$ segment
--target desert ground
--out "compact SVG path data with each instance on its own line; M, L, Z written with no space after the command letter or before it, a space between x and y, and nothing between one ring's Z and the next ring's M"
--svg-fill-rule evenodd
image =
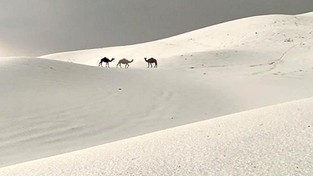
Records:
M176 36L156 41L133 45L58 53L32 58L0 58L0 64L0 176L30 175L47 176L62 175L310 175L313 171L313 98L313 29L313 13L297 15L272 15L249 17L212 26ZM99 62L102 57L115 58L110 64L110 68L98 67ZM116 67L118 60L123 59L133 60L128 69ZM154 58L158 60L158 68L149 68L144 58Z

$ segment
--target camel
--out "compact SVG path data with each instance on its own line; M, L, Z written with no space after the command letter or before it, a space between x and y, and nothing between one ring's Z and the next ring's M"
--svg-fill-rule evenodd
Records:
M157 60L153 58L148 59L146 58L143 59L148 63L148 69L151 65L151 69L153 67L152 65L154 62L154 68L157 68Z
M111 62L116 59L112 58L111 60L106 57L105 57L101 59L99 63L99 66L103 67L102 63L105 62L106 64L106 68L111 68L109 66L109 62Z
M132 63L133 61L133 59L130 61L124 58L124 59L119 60L119 61L116 67L118 68L119 65L121 69L122 68L121 65L121 64L125 64L125 68L128 68L129 67L129 63Z

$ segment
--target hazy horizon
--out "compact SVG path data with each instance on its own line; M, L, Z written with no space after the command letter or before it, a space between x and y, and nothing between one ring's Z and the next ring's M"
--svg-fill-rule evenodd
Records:
M309 0L294 1L290 0L275 0L271 1L263 0L212 0L208 1L202 0L195 0L186 2L182 0L173 0L169 1L161 0L157 1L135 0L131 2L123 0L108 0L104 1L98 0L89 1L83 0L69 0L65 1L57 0L49 0L45 1L33 0L24 1L22 0L12 0L10 1L0 0L0 57L11 56L38 56L51 53L74 50L98 48L147 42L172 36L235 19L251 16L267 14L296 14L310 12L313 6L313 1Z

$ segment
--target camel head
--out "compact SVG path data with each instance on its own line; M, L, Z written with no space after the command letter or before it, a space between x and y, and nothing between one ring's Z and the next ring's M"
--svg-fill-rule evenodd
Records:
M145 56L144 60L147 62L147 58Z
M129 62L132 63L134 60L133 59Z
M113 58L109 61L111 62L116 59L114 58Z

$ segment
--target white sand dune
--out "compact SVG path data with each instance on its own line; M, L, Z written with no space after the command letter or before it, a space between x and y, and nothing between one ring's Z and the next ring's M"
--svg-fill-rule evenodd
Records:
M292 138L295 139L301 127L296 125L306 124L306 112L295 114L299 119L298 123L294 123L289 114L280 114L284 111L289 112L290 105L276 106L262 110L252 111L251 124L246 122L247 113L232 115L228 117L213 119L221 116L262 107L306 98L313 97L313 31L313 15L310 13L296 16L276 15L253 17L221 24L163 40L136 45L53 54L39 58L14 58L0 59L0 167L74 151L132 137L208 119L212 120L198 124L205 124L202 128L210 128L209 133L215 134L219 132L215 123L223 122L242 126L222 129L226 138L216 138L213 145L204 142L202 146L209 145L208 149L215 151L215 155L203 160L218 158L225 163L225 173L231 173L232 166L236 166L238 174L245 171L238 169L244 160L266 152L271 149L260 147L256 141L265 142L263 138L268 134L271 140L264 147L281 142L289 135L288 130L276 129L280 119L286 118L282 125L295 125L296 132ZM108 160L99 160L99 166L102 161L106 168L104 175L116 174L120 171L122 175L140 175L139 171L160 174L175 174L174 168L167 161L177 148L176 160L181 156L179 161L184 160L186 168L190 167L197 168L194 163L186 164L209 150L190 147L193 153L184 153L190 139L200 142L202 139L197 131L197 124L176 129L190 129L190 136L176 134L175 129L105 145L94 151L94 153L100 152L102 157L110 153ZM74 165L68 165L68 160L77 159L77 173L86 171L86 175L93 173L99 174L100 170L85 162L96 160L91 149L83 150L91 152L83 156L72 154L60 156L65 158L54 160L67 165L61 167L52 163L51 167L59 168L65 175L73 169ZM102 56L119 59L124 57L135 60L128 69L104 68L95 67ZM13 166L7 174L23 174L27 173L43 175L50 164L38 164L42 161L49 163L48 159L35 161L34 173L27 171L29 164ZM226 149L231 140L239 151L237 157L242 157L238 165L221 160L219 149ZM138 165L127 165L127 151L140 152L144 158L141 168L134 174ZM147 69L143 57L156 57L159 61L159 69ZM219 163L210 162L211 164L199 169L201 174L217 171ZM267 131L253 131L252 124L263 120L267 127ZM162 145L156 145L163 153L158 153L154 150L150 136L159 136ZM265 151L263 153L258 150L253 154L244 150L248 144ZM304 111L311 101L304 101L300 107L304 106ZM189 139L181 139L182 146L173 140L180 137ZM160 149L167 142L173 147ZM136 147L132 141L138 142L138 151L133 151ZM290 158L282 158L282 163L288 163ZM243 139L247 142L235 142L235 138ZM51 169L46 175L59 173ZM263 172L275 174L272 168ZM177 175L188 175L185 169ZM245 129L249 131L250 136L244 136ZM235 147L228 152L236 154ZM273 125L270 117L277 119ZM116 66L116 61L111 63L112 68ZM157 154L148 157L148 152ZM261 168L253 173L261 173ZM5 167L0 174L7 172ZM285 146L291 145L287 140ZM110 156L113 160L108 164ZM194 169L191 173L198 174ZM303 145L309 145L306 140ZM270 167L266 162L264 167ZM307 171L301 168L299 172ZM123 145L127 141L131 144ZM260 160L259 164L267 160ZM117 164L119 160L123 165ZM276 139L275 133L279 133ZM273 149L273 153L278 151Z
M153 133L83 150L12 166L0 169L0 175L5 176L21 176L30 174L34 176L51 175L49 176L72 175L184 175L301 175L311 175L313 171L313 109L313 98L305 100L278 105L222 117Z
M103 56L119 59L126 58L135 60L131 67L141 68L147 66L143 59L145 57L154 57L159 59L160 63L163 68L177 68L194 66L198 68L223 67L229 68L235 66L252 66L254 71L259 70L262 72L272 71L272 73L280 72L279 74L289 73L298 69L311 68L313 67L307 63L312 63L311 54L312 56L313 32L313 13L292 16L286 15L274 15L260 16L241 19L205 28L169 38L157 41L135 45L69 52L53 54L41 57L51 59L95 66ZM111 65L116 66L116 62ZM274 62L276 64L269 64Z

